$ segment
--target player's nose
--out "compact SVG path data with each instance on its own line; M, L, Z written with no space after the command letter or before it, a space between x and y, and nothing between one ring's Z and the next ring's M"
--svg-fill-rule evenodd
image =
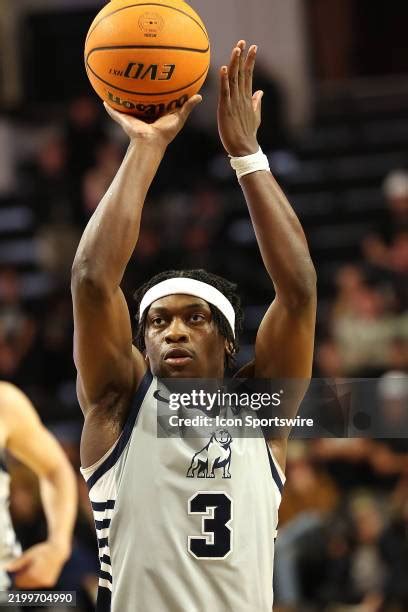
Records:
M165 339L168 344L171 344L177 342L188 342L189 338L188 330L185 324L181 320L174 318L166 330Z

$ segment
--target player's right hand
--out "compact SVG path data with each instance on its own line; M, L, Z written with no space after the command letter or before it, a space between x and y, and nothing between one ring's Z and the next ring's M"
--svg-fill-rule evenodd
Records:
M197 94L187 100L183 107L172 113L162 116L152 123L148 123L131 115L117 111L104 102L104 106L108 114L121 126L132 142L135 141L144 141L150 143L155 143L165 147L175 138L184 125L193 108L201 102L202 97Z
M49 588L55 585L69 554L50 542L46 541L35 545L24 551L20 557L7 564L6 570L14 574L14 582L16 587L20 589L28 589Z

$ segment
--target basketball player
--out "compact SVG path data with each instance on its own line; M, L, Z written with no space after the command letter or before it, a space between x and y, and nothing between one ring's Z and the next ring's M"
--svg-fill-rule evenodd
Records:
M29 399L17 387L5 382L0 382L0 591L8 590L11 586L21 589L38 589L44 587L52 587L57 581L63 566L69 557L71 549L71 540L77 505L77 489L75 475L63 451L55 439L41 423ZM47 522L48 534L47 540L33 546L22 553L13 530L8 508L9 498L9 476L6 469L5 457L6 451L12 455L28 467L38 476L42 501Z
M74 357L78 373L78 395L85 418L81 448L82 472L88 484L95 519L101 563L97 610L119 612L271 612L274 539L284 477L287 439L241 438L231 440L230 431L215 432L208 440L157 438L156 378L223 378L225 365L238 349L237 333L241 322L239 301L232 283L203 271L169 271L155 277L136 293L138 322L135 347L132 343L130 316L119 284L136 244L145 197L167 147L182 128L190 112L201 100L196 94L178 111L150 125L106 107L110 116L122 126L131 142L119 171L84 232L73 263L72 284L75 330ZM220 68L219 134L240 181L266 268L277 293L257 332L254 360L240 374L261 378L311 378L316 304L316 275L300 223L272 175L255 137L261 120L261 91L252 94L252 78L257 49L252 45L246 55L244 40L233 49L229 65Z

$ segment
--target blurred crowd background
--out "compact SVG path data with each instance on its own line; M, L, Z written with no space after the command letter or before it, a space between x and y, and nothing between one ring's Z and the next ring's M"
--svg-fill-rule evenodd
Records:
M301 20L305 43L308 87L296 114L293 94L268 62L269 46L261 46L254 86L265 91L260 142L279 181L303 224L318 273L319 300L314 375L333 379L371 377L379 399L387 411L407 414L408 396L408 50L406 43L407 9L392 1L379 5L361 0L292 0L284 4ZM14 382L30 396L44 422L56 434L79 475L79 442L82 419L75 392L75 372L72 360L72 313L70 291L70 268L80 235L117 171L127 144L88 85L81 64L82 45L88 26L102 2L25 2L13 24L15 48L5 36L0 41L0 228L0 378ZM319 611L402 612L408 610L408 431L398 438L297 440L290 443L285 491L281 508L275 570L276 611ZM256 329L274 293L263 267L245 203L218 138L216 123L217 73L215 64L203 92L204 101L167 153L146 201L140 238L122 284L132 313L132 291L153 274L168 268L204 268L237 282L246 314L238 365L250 360ZM94 525L84 482L78 474L79 505L73 552L57 587L77 590L79 610L92 610L98 570ZM17 531L25 548L44 537L44 526L35 479L22 467L13 463L12 511ZM12 2L1 0L0 29L11 27ZM18 66L19 84L10 88L8 77L14 66ZM270 19L285 5L279 1L269 3ZM210 20L205 2L191 3ZM244 22L227 46L246 34ZM222 33L210 30L215 52ZM286 22L288 43L299 44ZM257 33L253 18L250 35ZM290 69L280 62L280 72Z

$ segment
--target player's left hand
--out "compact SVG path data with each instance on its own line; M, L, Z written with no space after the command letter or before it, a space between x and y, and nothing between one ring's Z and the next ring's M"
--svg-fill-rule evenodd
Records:
M19 558L7 564L6 570L14 574L14 580L16 588L23 589L28 589L49 588L55 585L61 572L62 568L68 557L67 553L51 542L44 542L33 546L25 551Z
M257 49L256 45L251 45L245 58L246 43L241 39L233 49L229 66L222 66L220 70L220 92L218 108L218 127L221 140L228 154L232 156L244 156L258 152L257 132L261 121L261 100L264 92L258 91L252 94L253 80L253 73Z

